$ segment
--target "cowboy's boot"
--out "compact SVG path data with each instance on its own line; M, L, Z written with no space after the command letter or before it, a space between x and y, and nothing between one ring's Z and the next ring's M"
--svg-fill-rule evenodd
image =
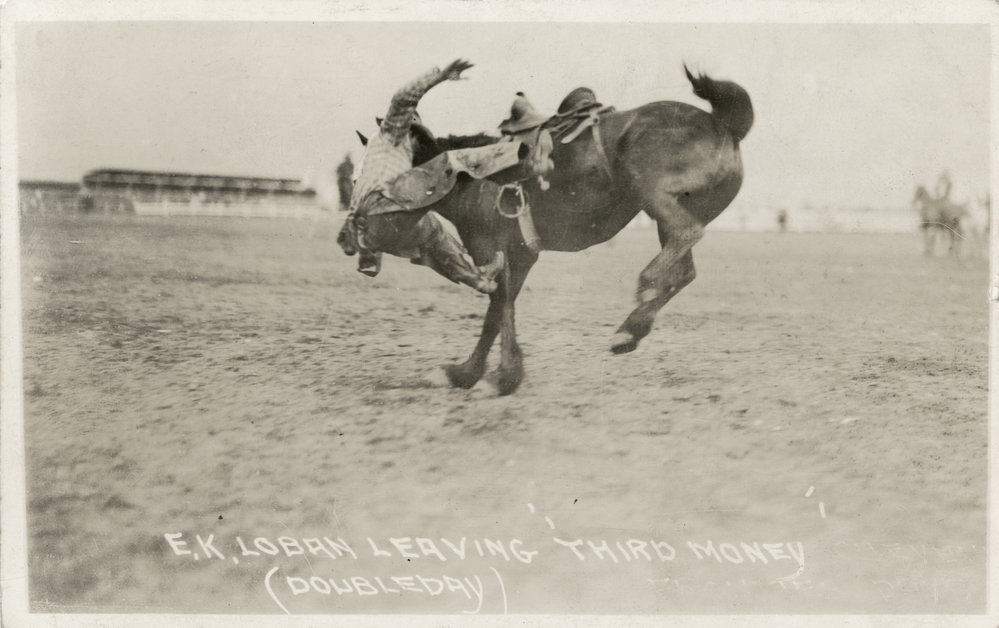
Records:
M482 293L489 294L497 289L496 277L503 268L505 261L502 251L498 251L490 263L478 268L459 242L441 228L435 232L435 237L420 248L421 257L412 261L428 266L451 281L467 285Z

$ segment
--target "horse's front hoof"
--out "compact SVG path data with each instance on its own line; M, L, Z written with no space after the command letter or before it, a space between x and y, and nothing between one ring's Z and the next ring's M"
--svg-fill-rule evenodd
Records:
M612 338L611 351L615 354L622 354L634 351L638 345L638 340L632 334L625 332L619 332Z
M476 375L472 373L461 364L452 364L444 368L445 373L452 386L465 389L471 389L481 379L481 375Z

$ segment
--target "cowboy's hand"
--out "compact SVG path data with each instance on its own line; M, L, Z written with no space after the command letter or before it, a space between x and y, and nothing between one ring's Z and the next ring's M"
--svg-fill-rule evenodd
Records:
M462 80L461 72L470 68L473 67L473 64L463 59L458 59L447 66L442 72L447 80Z

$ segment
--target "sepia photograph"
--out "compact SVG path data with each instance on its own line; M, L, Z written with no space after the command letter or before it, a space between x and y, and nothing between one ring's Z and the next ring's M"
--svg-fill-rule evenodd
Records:
M230 5L188 1L140 9L127 2L78 7L13 1L0 8L2 383L2 612L4 625L692 625L996 625L990 442L990 339L999 293L992 209L995 2L894 2L874 11L860 3L665 3L445 1L415 6L373 2Z

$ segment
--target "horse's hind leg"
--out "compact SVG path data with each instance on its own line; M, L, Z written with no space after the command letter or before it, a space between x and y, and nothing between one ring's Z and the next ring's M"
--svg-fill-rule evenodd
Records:
M692 253L689 249L686 254L658 281L656 287L639 288L639 304L617 331L612 341L611 351L618 354L630 352L637 348L638 342L650 332L657 312L683 288L693 281L696 276Z
M637 295L638 305L619 328L612 340L611 350L618 354L633 351L641 340L650 332L657 312L684 287L696 277L691 248L703 237L704 227L677 204L653 216L657 221L662 249L640 274Z

